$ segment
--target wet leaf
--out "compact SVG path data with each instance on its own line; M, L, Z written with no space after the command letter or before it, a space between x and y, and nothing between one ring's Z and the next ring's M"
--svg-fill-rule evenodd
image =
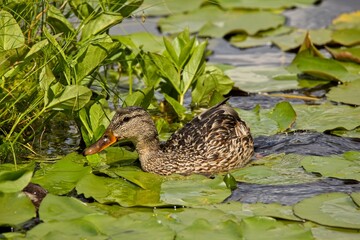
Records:
M358 127L356 128L351 130L347 130L343 128L339 128L331 131L331 134L343 137L354 138L360 138L360 127Z
M23 46L25 42L25 38L22 32L20 27L12 15L8 12L4 10L0 10L0 16L1 14L0 23L0 51L3 51L18 48Z
M48 193L41 203L39 210L39 215L41 216L41 220L45 222L59 221L70 220L79 218L83 217L87 215L96 213L96 211L85 203L75 198L62 196L56 196Z
M329 47L325 49L327 49L335 59L342 61L352 61L356 63L360 63L360 48L355 47L351 48L338 48L340 49L330 48Z
M276 155L271 155L261 158L253 163L258 165L252 165L239 169L235 170L231 172L237 181L253 183L260 184L271 184L275 185L292 184L297 184L316 181L320 178L313 175L305 172L302 167L301 162L304 157L303 155L289 154L286 155L282 154Z
M323 225L335 227L347 228L356 229L360 229L360 212L350 197L350 196L344 193L328 193L324 194L321 194L311 198L305 199L295 205L294 206L294 211L296 215L300 217Z
M19 192L5 193L0 192L0 225L9 225L14 226L23 223L28 220L36 216L35 206L33 205L31 201L23 192Z
M341 239L352 240L357 240L359 237L359 231L350 229L338 228L326 227L319 225L317 225L313 224L316 225L311 228L311 230L313 235L315 239L322 240L337 240Z
M296 114L294 110L289 102L281 102L277 104L276 105L271 112L270 110L269 117L272 119L277 122L279 129L280 132L286 131L288 129L292 126L296 119Z
M341 29L339 30L333 31L332 36L333 41L334 41L337 43L347 46L353 46L359 44L360 44L360 29Z
M290 75L285 69L281 68L267 67L262 66L260 67L239 67L225 71L225 74L229 76L235 83L235 86L239 88L244 91L249 92L257 93L262 92L279 91L291 89L295 89L299 88L298 85L297 79L297 75ZM287 80L275 80L279 77L285 75L289 77Z
M298 223L285 223L281 221L276 221L275 219L268 217L264 217L258 216L260 217L253 217L245 218L240 224L241 229L246 239L260 239L258 240L265 239L292 239L296 240L301 239L313 239L310 229L305 227Z
M360 154L355 155L355 159L351 158L352 157L348 155L344 154L341 156L328 156L324 157L320 156L307 156L301 161L301 165L303 166L306 171L311 172L319 173L323 176L328 177L333 177L343 179L354 179L360 181Z
M13 171L0 171L0 192L5 193L9 193L18 192L24 189L29 183L32 177L33 173L33 167L27 167L29 168L25 168Z
M328 99L332 101L345 103L355 105L360 105L360 99L359 95L360 89L360 77L359 80L354 81L349 83L345 83L336 87L332 87L328 93L326 95Z
M353 200L356 204L358 206L360 206L360 192L353 192L355 193L351 193L351 195L350 195Z
M360 108L347 106L342 105L336 106L329 104L324 104L322 105L292 105L297 115L297 118L294 127L292 128L302 130L312 130L316 131L321 132L338 128L344 128L350 130L360 126ZM311 121L308 120L311 119Z
M53 164L42 165L40 170L37 171L31 181L40 185L44 188L51 193L60 195L65 194L71 191L79 180L91 172L91 167L84 167L85 157L81 155L76 153L72 153Z
M224 181L228 189L229 188L231 190L235 190L237 187L237 183L235 178L229 173L227 173L224 177Z

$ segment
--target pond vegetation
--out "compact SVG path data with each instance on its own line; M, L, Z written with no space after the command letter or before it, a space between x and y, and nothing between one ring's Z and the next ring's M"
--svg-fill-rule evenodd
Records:
M182 176L178 175L160 176L142 171L137 160L138 155L127 142L120 147L111 147L101 153L85 157L79 152L100 138L114 113L114 108L121 106L140 106L149 110L152 115L161 139L165 139L204 108L208 108L230 96L269 96L278 100L269 108L258 105L250 109L235 108L241 117L250 127L254 138L301 132L316 132L356 141L360 140L360 11L341 14L326 29L299 29L287 26L283 12L290 8L311 6L316 0L276 1L235 1L229 0L207 1L99 0L39 1L35 2L7 0L0 5L0 211L1 237L12 239L107 238L195 239L358 239L360 235L360 192L335 192L316 195L290 205L257 203L223 202L239 186L237 182L271 185L311 183L328 178L338 178L355 182L360 181L360 153L358 148L338 154L296 153L255 154L253 162L246 167L210 177L199 175ZM294 59L286 66L272 66L242 67L211 63L206 60L211 54L207 47L209 38L224 38L235 47L247 48L271 44L284 51L296 52ZM60 122L65 121L77 126L82 139L68 155L48 159L34 141L41 141L54 124L64 131ZM110 28L121 25L125 18L136 18L139 23L158 15L158 26L164 37L145 32L122 35L109 35ZM309 89L323 89L325 94L307 94ZM31 192L42 196L38 202L27 197Z

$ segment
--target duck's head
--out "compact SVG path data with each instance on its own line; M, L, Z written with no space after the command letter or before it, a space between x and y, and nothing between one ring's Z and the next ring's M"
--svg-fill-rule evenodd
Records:
M125 108L118 109L105 132L101 138L96 142L89 147L84 150L84 155L88 155L97 153L101 151L111 145L120 140L126 139L132 141L136 145L140 141L145 140L151 138L156 138L157 136L156 128L150 116L143 108L137 107L127 107Z

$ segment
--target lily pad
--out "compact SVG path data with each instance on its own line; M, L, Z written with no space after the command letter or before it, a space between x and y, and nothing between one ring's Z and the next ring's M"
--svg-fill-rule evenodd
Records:
M294 211L296 215L302 218L324 225L328 226L345 228L356 229L360 229L360 212L357 205L355 205L350 196L344 193L327 193L325 194L321 194L311 198L305 199L295 205L294 206Z
M359 232L358 230L339 228L327 227L319 225L316 225L311 228L312 233L315 239L320 240L337 240L341 239L352 240L358 240L359 236Z
M18 192L22 190L27 186L31 179L33 174L33 167L29 168L25 168L15 171L0 171L0 192L7 193L14 192Z
M219 1L219 3L222 7L227 8L237 8L258 9L276 9L283 8L300 7L307 6L315 3L317 1L315 0L297 0L293 1L281 0L269 0L265 1L261 0L240 0L242 1L234 0L222 0L224 1Z
M77 182L83 177L91 173L91 167L84 167L85 157L77 153L73 153L68 155L54 164L47 164L42 165L40 170L37 171L31 181L40 185L44 188L51 193L60 195L65 194L71 191L75 187Z
M273 110L269 112L269 117L277 122L280 132L282 132L290 128L295 121L296 119L296 114L294 110L289 102L281 102L277 104L276 105Z
M360 29L339 29L341 30L337 30L332 33L332 39L337 43L347 46L353 46L359 44L360 44Z
M324 157L318 156L307 156L301 161L301 165L303 166L306 171L311 172L319 173L323 176L328 177L332 177L344 179L354 179L360 181L360 152L354 153L348 152L350 153L344 154L341 156L328 156Z
M351 61L359 64L360 62L360 48L356 47L352 47L354 48L341 48L337 49L333 48L326 48L331 54L335 59L342 61Z
M349 83L345 83L336 87L331 88L329 92L326 95L328 99L332 101L339 102L356 105L360 105L360 99L359 95L360 89L360 79Z
M28 220L36 216L35 208L31 201L23 192L3 193L0 192L0 225L9 225L14 226L23 223Z
M332 25L330 27L333 29L360 29L360 11L355 11L353 12L340 14L339 16L332 21Z
M299 88L296 75L291 75L289 72L282 68L266 67L263 66L259 67L244 67L239 67L225 71L225 74L229 76L235 83L235 86L246 92L250 92L254 93L276 91L280 91ZM285 77L286 76L285 80L279 80Z
M325 104L321 105L293 105L294 110L297 114L297 119L293 129L306 130L312 130L316 131L321 132L338 128L343 128L349 130L351 130L359 126L360 126L360 107L353 107L340 105L336 106L329 104Z
M147 15L152 16L156 16L171 15L177 13L186 12L191 11L198 8L203 4L204 0L195 0L175 1L171 1L173 0L167 1L163 1L159 2L158 0L144 0L144 1L139 10L141 10Z

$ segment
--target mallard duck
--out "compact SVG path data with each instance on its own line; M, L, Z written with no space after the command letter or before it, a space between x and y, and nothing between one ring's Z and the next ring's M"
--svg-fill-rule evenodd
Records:
M185 175L196 173L207 175L221 172L225 172L235 168L242 167L248 163L254 152L254 146L252 137L249 129L234 109L227 105L226 100L202 113L186 124L172 135L166 142L160 143L155 125L149 113L142 108L138 107L128 107L118 109L110 124L103 135L99 140L84 151L84 155L94 154L104 149L119 140L128 139L133 143L138 153L141 166L144 171L150 172L162 175L169 175L175 173Z

